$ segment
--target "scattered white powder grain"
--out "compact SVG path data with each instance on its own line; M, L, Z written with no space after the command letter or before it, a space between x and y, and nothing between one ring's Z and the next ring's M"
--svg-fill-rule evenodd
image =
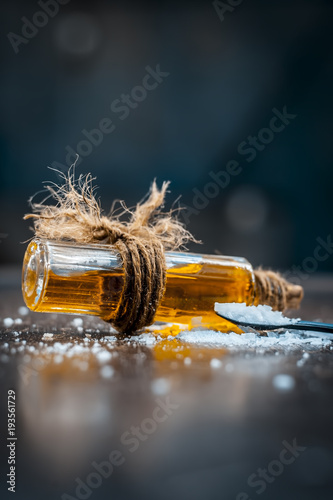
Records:
M53 339L53 334L51 333L44 333L43 338L42 336L42 340L47 340L45 341Z
M271 307L267 305L247 306L246 303L217 303L216 301L214 310L224 317L230 318L231 321L234 320L240 323L257 323L269 325L290 325L299 321L301 319L287 318L279 311L273 311Z
M27 307L23 306L22 306L18 308L18 314L22 316L24 316L28 315L29 311Z
M68 347L70 347L72 344L69 343L63 344L59 342L55 342L52 347L51 345L49 349L50 352L63 353L67 351Z
M219 359L215 358L213 358L212 360L211 358L210 364L211 368L216 369L217 369L221 368L222 364L222 363Z
M91 352L94 354L101 352L103 348L102 347L100 344L94 344L92 348L91 347Z
M295 380L292 376L285 374L277 374L273 379L272 383L274 387L278 390L283 391L288 391L292 390L295 386Z
M191 365L192 361L191 358L187 357L184 359L184 364L188 366Z
M310 356L308 352L304 352L302 358L298 360L296 364L297 364L298 368L299 367L303 366L306 362L307 358L308 360Z
M107 365L105 365L101 368L100 373L103 378L111 378L114 374L114 370L111 366Z
M117 337L115 336L105 336L103 339L104 341L113 342L117 340Z
M83 322L82 318L74 318L71 323L75 327L82 327L83 323Z
M87 361L79 361L77 364L77 365L81 371L87 371L89 367L89 365Z
M110 360L112 356L111 353L105 350L104 350L96 353L96 358L97 358L99 362L104 363Z
M153 334L149 333L145 333L133 338L133 341L143 344L148 345L153 345L156 343L157 339Z
M3 322L5 327L7 327L7 328L12 326L14 324L14 320L12 318L8 317L6 318L4 318Z
M53 359L56 364L60 364L63 360L63 356L60 354L56 354Z
M14 323L17 324L22 324L22 319L20 318L18 318L14 320Z
M193 330L182 332L175 337L178 340L193 344L211 346L221 346L229 348L237 348L241 349L254 348L274 348L278 347L287 348L304 348L308 346L315 347L324 347L330 345L331 341L326 339L304 336L297 333L286 332L281 334L274 332L269 332L267 337L254 333L249 333L237 334L233 332L226 333L210 330Z
M169 393L171 388L169 380L165 378L158 378L151 383L151 389L154 395L161 396L166 394Z
M73 344L67 352L66 355L72 357L70 356L76 355L80 355L85 352L86 352L86 348L82 345L76 344L74 346Z

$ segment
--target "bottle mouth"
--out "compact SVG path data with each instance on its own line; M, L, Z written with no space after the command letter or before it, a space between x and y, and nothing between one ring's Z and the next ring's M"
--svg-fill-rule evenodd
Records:
M40 240L33 240L29 245L25 253L22 272L22 291L24 300L28 308L35 311L43 294L45 277L45 246Z

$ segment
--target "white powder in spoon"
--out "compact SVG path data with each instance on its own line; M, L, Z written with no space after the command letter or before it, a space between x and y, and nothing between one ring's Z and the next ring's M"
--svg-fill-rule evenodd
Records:
M273 311L271 307L267 305L247 306L246 303L221 303L215 302L215 311L225 318L230 318L231 321L235 321L241 323L248 323L268 325L291 325L301 320L299 319L285 317L280 311Z

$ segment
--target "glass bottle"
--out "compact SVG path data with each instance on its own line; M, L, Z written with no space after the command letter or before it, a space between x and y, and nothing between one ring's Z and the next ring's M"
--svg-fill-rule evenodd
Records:
M111 321L117 307L123 286L123 272L120 254L112 247L98 244L84 245L67 242L58 242L47 240L35 239L30 242L24 258L22 280L22 289L25 302L30 309L37 312L87 314L98 316L106 321ZM226 323L214 313L214 302L244 302L248 305L256 304L256 282L252 267L245 258L180 252L166 252L167 278L165 294L155 316L156 321L177 323L191 326L202 326L211 327Z

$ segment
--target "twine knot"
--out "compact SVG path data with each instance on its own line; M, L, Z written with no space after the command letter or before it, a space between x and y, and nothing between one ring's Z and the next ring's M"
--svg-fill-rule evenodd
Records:
M153 323L155 314L164 294L166 279L166 266L163 246L159 238L151 234L149 242L131 234L125 227L110 224L110 220L104 217L101 221L102 225L91 232L95 240L112 245L119 253L123 264L124 274L124 283L118 306L110 322L119 332L133 332Z
M164 182L160 191L154 180L147 199L137 204L135 210L130 210L121 202L122 212L117 216L114 209L108 217L102 214L100 205L94 194L93 179L91 175L81 176L75 181L74 166L69 170L68 176L60 173L65 180L64 185L46 187L56 201L56 205L45 205L44 201L39 204L35 203L32 206L35 213L26 215L25 219L34 218L35 233L37 237L61 241L66 240L83 244L100 243L113 246L119 253L123 264L124 274L124 283L119 302L110 322L118 331L131 333L153 323L156 310L163 297L166 281L166 268L164 252L168 250L176 250L190 240L195 241L192 236L176 218L173 211L161 213L169 182ZM122 220L126 214L129 220Z

